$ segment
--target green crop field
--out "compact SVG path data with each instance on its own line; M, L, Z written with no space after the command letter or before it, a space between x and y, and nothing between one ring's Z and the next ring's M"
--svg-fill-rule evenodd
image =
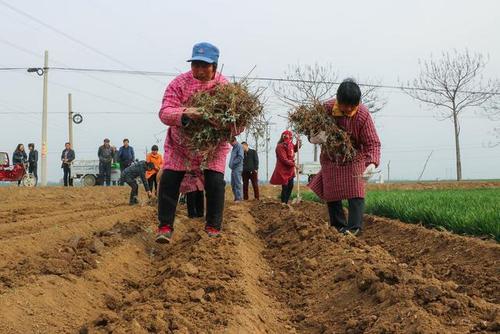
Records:
M457 233L481 236L488 236L500 241L500 188L486 188L484 189L454 189L422 190L411 190L369 191L366 198L366 213L397 219L410 223L421 223L425 226L444 229ZM306 200L319 201L315 194L307 192L302 194L302 199Z

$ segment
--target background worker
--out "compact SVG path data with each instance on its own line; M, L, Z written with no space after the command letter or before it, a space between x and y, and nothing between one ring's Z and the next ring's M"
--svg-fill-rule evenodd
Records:
M27 155L25 151L24 145L20 143L20 144L17 145L15 150L13 153L12 157L12 161L13 165L20 164L26 164L27 162ZM21 183L21 180L18 181L18 187Z
M327 202L330 224L340 232L345 234L358 235L362 232L365 190L366 183L373 174L380 161L380 150L381 144L372 119L367 107L361 103L361 91L359 87L353 80L347 79L340 84L336 94L336 98L325 103L326 110L340 128L349 133L357 153L353 161L345 162L345 157L340 154L332 155L322 151L320 156L321 170L312 180L309 186L321 199ZM312 144L323 144L327 139L329 134L321 131L309 139ZM349 210L347 223L342 206L342 200L348 200Z
M147 162L143 160L134 163L128 167L124 170L120 177L121 181L127 183L131 188L129 203L130 205L134 205L139 203L137 196L138 196L138 184L135 178L140 178L143 184L148 197L152 196L146 177L146 172L154 168L154 164L151 162Z
M133 147L129 145L129 139L125 138L124 140L123 138L123 146L120 147L118 151L118 161L120 164L120 170L121 172L129 166L135 161L135 153Z
M239 201L243 200L242 187L242 177L243 167L244 153L242 145L239 143L235 137L233 137L231 143L232 147L233 147L230 155L229 166L231 170L231 186L235 201Z
M241 142L244 151L243 170L242 174L243 188L243 196L244 200L249 200L249 181L251 181L255 199L259 200L258 170L259 166L259 162L258 155L256 150L249 148L248 142Z
M62 152L61 157L61 163L62 161L61 167L63 170L63 182L65 187L69 186L73 186L73 180L71 176L71 166L75 158L75 153L73 149L71 148L71 144L68 142L65 143L65 148Z
M35 178L35 186L37 185L38 179L37 169L38 159L38 152L35 148L35 147L34 143L29 143L28 146L29 150L28 159L28 172L33 174Z
M300 145L300 141L298 139L295 145L293 142L293 133L287 129L282 134L276 148L276 164L275 169L269 183L276 185L281 185L282 189L280 198L282 203L287 204L290 198L293 189L296 166L294 157Z
M195 218L204 217L204 180L203 173L199 169L196 171L188 171L185 175L180 187L180 192L185 195L186 199L187 211L189 218Z
M150 162L153 163L154 167L153 169L147 171L146 174L147 181L149 185L149 187L153 192L153 185L154 187L155 194L157 191L157 175L161 168L163 163L163 159L161 154L159 153L158 152L158 146L154 144L151 148L151 152L147 154L146 162Z
M110 140L107 138L105 138L103 144L99 147L98 152L99 164L99 168L100 184L102 185L106 184L106 186L111 186L111 167L114 155L114 151L110 144Z

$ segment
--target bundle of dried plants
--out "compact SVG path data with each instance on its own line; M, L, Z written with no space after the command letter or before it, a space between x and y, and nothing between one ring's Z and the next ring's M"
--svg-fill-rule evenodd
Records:
M236 130L246 127L263 112L263 105L260 100L260 91L255 92L251 92L247 83L244 81L237 83L231 83L223 85L219 85L208 91L200 92L192 96L188 104L192 107L196 107L202 115L200 119L190 123L183 130L188 141L187 145L191 150L202 154L204 163L209 161L212 156L215 149L222 141L230 141L232 133L239 132Z
M336 125L334 117L328 115L327 111L324 105L320 103L315 103L307 105L302 105L292 110L289 114L289 119L293 129L298 133L310 137L315 135L324 130L327 136L326 141L322 146L322 151L326 153L330 159L337 161L346 162L352 161L356 155L356 151L351 141L349 134Z

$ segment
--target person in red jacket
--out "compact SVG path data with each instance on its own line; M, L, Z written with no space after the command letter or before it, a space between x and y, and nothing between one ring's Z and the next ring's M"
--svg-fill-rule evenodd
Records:
M269 183L282 186L281 197L281 202L287 204L291 195L293 189L296 165L295 163L294 156L298 149L300 144L300 141L293 145L293 135L291 131L287 130L282 133L282 134L276 148L276 157L277 157L275 169Z

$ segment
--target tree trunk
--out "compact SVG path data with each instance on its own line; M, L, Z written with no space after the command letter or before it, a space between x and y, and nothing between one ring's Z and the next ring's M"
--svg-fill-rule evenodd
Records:
M454 110L453 112L454 132L455 136L456 156L456 163L457 181L461 181L462 179L461 159L460 150L459 134L460 134L458 115Z
M312 161L317 162L318 158L318 145L316 144L314 144L314 160Z

